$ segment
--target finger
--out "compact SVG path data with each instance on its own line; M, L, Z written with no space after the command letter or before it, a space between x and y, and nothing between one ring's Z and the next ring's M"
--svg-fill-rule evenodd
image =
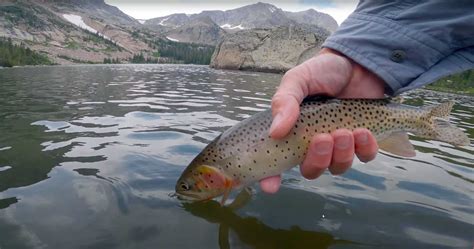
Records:
M277 192L281 184L281 176L279 175L275 176L273 176L265 178L260 181L260 184L262 191L272 194Z
M299 106L301 101L299 98L292 95L288 93L289 94L276 94L272 99L272 109L273 119L272 124L270 128L269 133L272 138L279 139L285 137L293 127L298 117L300 112L300 108Z
M293 127L299 115L299 105L308 94L306 84L307 80L305 77L308 73L305 66L300 65L290 70L283 76L282 81L277 91L273 97L271 106L273 119L269 132L271 137L278 139L285 137Z
M314 94L324 94L333 96L338 94L346 85L350 81L351 63L343 57L333 54L322 54L309 60L290 70L283 76L282 81L277 91L272 99L272 112L273 120L269 132L271 137L278 139L285 137L294 125L299 115L299 105L306 96Z
M331 162L332 158L332 152L334 144L332 136L328 134L316 134L312 139L308 149L307 154L300 168L301 173L305 178L310 179L314 179L320 176L329 166Z
M376 140L369 130L368 130L364 128L358 128L353 131L353 134L355 142L355 152L358 158L363 162L367 162L372 160L376 157L378 150L378 146Z
M341 174L345 172L351 165L353 160L354 154L354 139L351 131L344 129L340 129L335 131L331 134L334 140L334 145L331 164L329 167L330 172L335 175Z

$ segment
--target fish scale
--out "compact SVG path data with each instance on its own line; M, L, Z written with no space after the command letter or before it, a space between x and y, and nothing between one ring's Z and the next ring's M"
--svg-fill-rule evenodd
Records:
M413 107L392 102L388 99L349 99L345 100L333 99L313 99L304 101L300 107L300 115L292 129L285 138L278 140L270 138L268 131L271 125L272 117L270 110L260 112L228 129L208 145L191 163L183 173L178 182L176 189L177 193L185 196L191 192L193 197L225 194L229 187L236 187L245 186L267 177L277 175L301 163L304 159L312 137L319 133L330 133L341 128L352 130L359 128L368 128L376 138L381 148L393 153L405 156L412 155L407 149L412 148L405 132L411 132L423 137L436 139L458 145L465 145L469 143L467 136L457 128L450 126L448 121L441 119L447 117L453 104L448 102L436 107L422 108ZM218 187L205 181L212 176L226 184ZM202 176L204 171L208 176L205 180ZM196 187L204 185L204 189Z

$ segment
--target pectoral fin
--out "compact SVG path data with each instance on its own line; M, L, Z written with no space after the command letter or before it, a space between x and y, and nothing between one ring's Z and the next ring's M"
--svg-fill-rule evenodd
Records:
M224 206L227 199L230 193L231 189L232 188L226 188L224 194L223 192L222 198L220 202L221 206Z
M379 147L380 149L393 154L396 155L406 157L412 157L416 155L416 153L413 146L410 142L408 136L405 132L397 132L392 134L388 137L378 142Z
M228 205L229 208L233 210L236 210L241 208L247 204L251 199L253 190L249 187L245 187L236 197L233 202Z

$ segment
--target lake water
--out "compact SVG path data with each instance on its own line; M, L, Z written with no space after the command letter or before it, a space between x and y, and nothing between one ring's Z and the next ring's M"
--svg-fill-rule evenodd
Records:
M448 144L411 137L417 151L416 158L406 159L380 153L373 162L365 164L355 161L353 167L345 175L334 177L327 173L312 182L302 178L296 168L285 173L281 190L275 195L264 194L256 187L251 200L246 206L236 210L221 207L215 202L184 204L172 196L177 178L194 156L222 131L250 115L269 107L271 97L282 75L216 70L201 66L167 65L113 65L109 66L66 66L1 69L0 77L0 248L292 248L472 248L474 239L474 147L456 148ZM405 96L409 105L434 104L447 98L457 101L451 121L467 131L474 140L474 98L423 91L414 91Z

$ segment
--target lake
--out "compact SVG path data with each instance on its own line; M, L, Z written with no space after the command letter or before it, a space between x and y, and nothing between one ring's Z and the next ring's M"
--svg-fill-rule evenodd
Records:
M340 177L326 173L314 181L304 180L296 167L285 173L281 190L273 195L262 193L256 184L252 198L247 205L235 210L211 202L195 204L183 203L173 196L175 182L188 163L214 138L227 128L257 112L270 108L270 100L281 78L278 74L215 70L204 66L174 65L83 65L77 66L28 67L0 69L0 248L298 248L472 248L474 239L474 147L457 148L440 142L410 137L417 150L417 157L407 159L381 153L370 163L355 161L353 167ZM470 140L474 139L474 98L422 90L405 93L406 104L431 105L450 98L456 102L451 121L469 134Z

